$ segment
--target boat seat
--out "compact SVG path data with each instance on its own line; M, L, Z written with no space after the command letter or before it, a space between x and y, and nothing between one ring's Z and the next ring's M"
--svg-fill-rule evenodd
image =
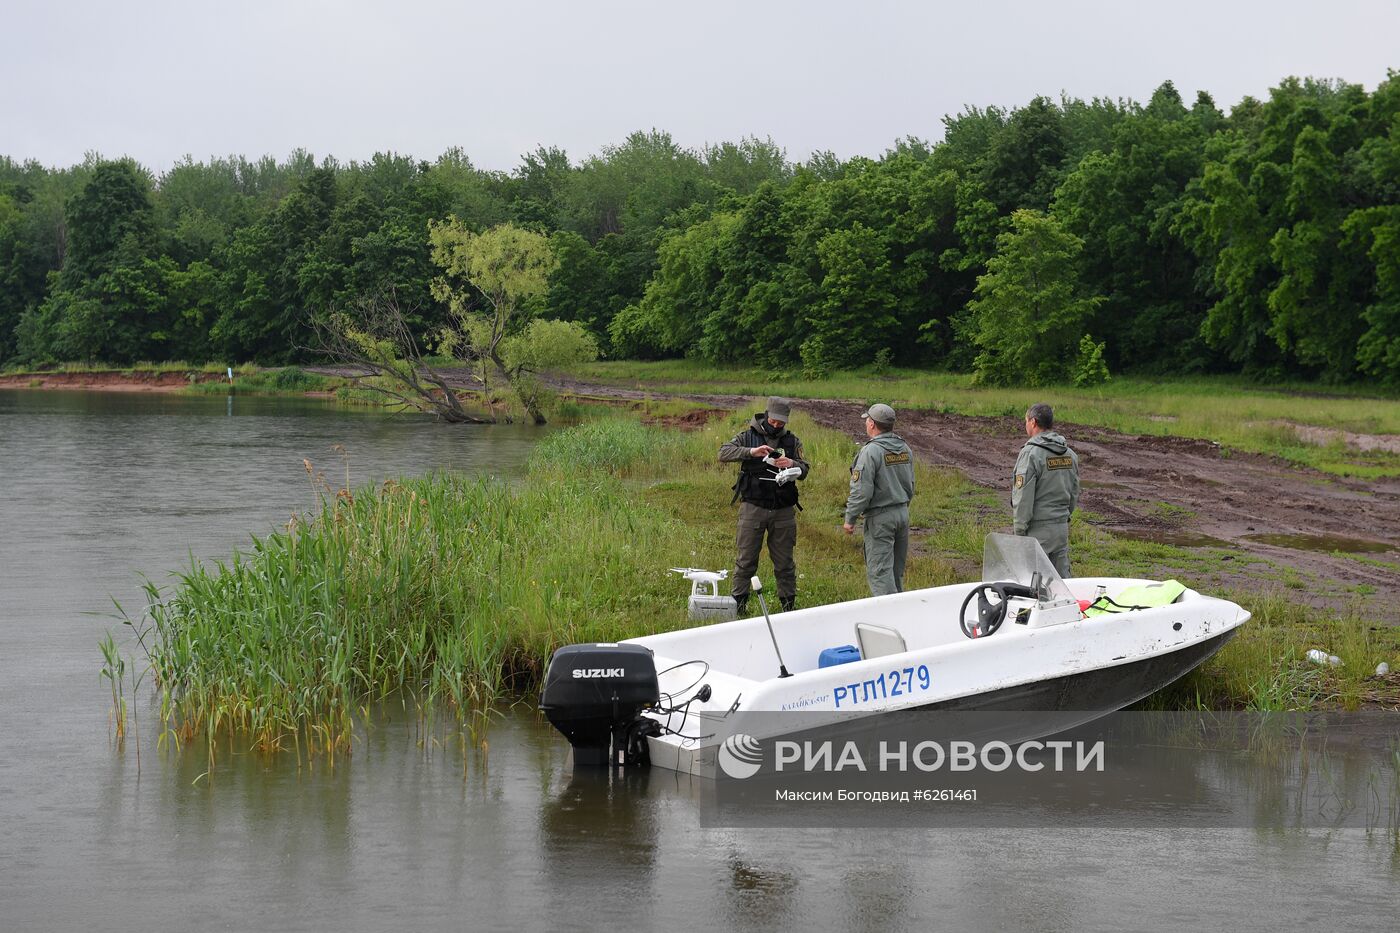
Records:
M862 659L868 659L890 655L901 654L907 651L906 643L902 635L896 629L865 623L856 623L856 635Z

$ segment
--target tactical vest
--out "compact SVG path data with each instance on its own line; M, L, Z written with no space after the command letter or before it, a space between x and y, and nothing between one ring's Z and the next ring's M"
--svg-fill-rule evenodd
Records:
M779 471L759 458L750 457L740 461L739 477L733 487L735 500L741 499L767 509L774 509L796 506L800 509L798 482L789 482L779 486L773 479ZM750 425L743 437L743 446L750 448L766 445L783 450L790 457L795 451L797 444L795 436L785 429L776 438L762 434Z

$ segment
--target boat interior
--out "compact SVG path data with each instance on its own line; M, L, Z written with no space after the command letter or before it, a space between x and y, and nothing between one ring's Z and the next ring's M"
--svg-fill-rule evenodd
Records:
M655 651L659 670L680 663L704 661L711 671L749 680L765 680L780 674L773 643L775 637L787 670L794 675L819 669L822 651L843 646L858 648L863 659L948 646L975 646L960 629L959 614L966 597L979 584L965 583L804 609L771 615L773 638L762 615L732 622L710 625L633 639ZM1075 600L1092 599L1102 585L1110 597L1131 585L1149 582L1122 578L1077 578L1061 583ZM1009 623L990 638L1013 638L1028 627ZM1191 590L1182 599L1201 598Z

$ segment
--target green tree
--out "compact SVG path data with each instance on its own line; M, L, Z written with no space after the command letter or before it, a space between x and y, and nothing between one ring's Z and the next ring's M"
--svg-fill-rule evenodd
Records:
M623 309L610 321L609 332L613 351L629 357L649 358L700 353L706 320L722 276L721 248L733 234L740 220L737 214L721 213L664 237L658 251L659 270L648 284L641 302Z
M23 357L33 361L66 359L92 361L130 362L164 357L168 338L164 284L166 265L150 255L155 249L154 210L149 176L131 161L99 162L85 185L70 199L66 207L68 246L61 271L52 279L47 297L16 330Z
M524 409L539 423L544 423L543 413L557 399L557 394L543 382L541 377L544 372L569 371L580 364L596 360L599 354L597 341L589 331L575 322L536 318L525 325L524 329L508 337L502 342L500 356L509 375L511 389Z
M1400 385L1400 206L1387 206L1353 212L1344 226L1348 246L1365 249L1374 269L1374 283L1371 302L1360 315L1366 329L1358 340L1357 357L1359 368L1369 375L1393 385Z
M1251 166L1242 141L1224 137L1207 146L1209 159L1201 176L1188 185L1188 199L1172 228L1196 253L1216 299L1207 312L1200 329L1206 341L1248 372L1277 366L1280 358L1268 336L1269 318L1266 298L1272 281L1268 246L1277 225L1268 215L1267 202L1279 194L1277 171L1271 166Z
M546 303L546 315L554 319L577 322L600 340L606 340L608 323L613 317L612 303L615 293L612 270L608 257L581 236L570 231L557 231L551 237L551 245L559 266L551 276Z
M429 230L433 261L443 272L431 283L434 296L448 305L457 327L443 334L442 349L451 354L464 354L477 363L482 384L489 387L493 373L510 385L528 415L539 425L546 421L538 392L534 390L535 359L516 336L526 330L546 292L550 275L557 265L547 237L506 223L477 235L452 216L445 221L431 224Z
M226 242L233 231L253 221L257 208L252 198L245 194L238 164L230 160L212 160L209 164L197 163L187 157L175 165L159 179L155 194L156 222L163 252L183 268L196 261L209 261Z
M1120 368L1129 360L1139 370L1180 373L1205 368L1212 358L1199 333L1208 300L1196 281L1197 261L1171 227L1184 205L1187 186L1201 173L1206 134L1184 108L1169 82L1158 89L1149 108L1126 115L1114 128L1109 148L1086 155L1057 191L1052 211L1068 230L1085 241L1080 264L1081 284L1086 291L1106 297L1093 322L1093 331L1104 336L1115 353L1113 365Z
M512 217L511 196L511 179L503 174L477 169L462 150L454 147L443 154L433 164L420 166L420 172L415 184L405 193L407 204L401 206L405 213L424 220L455 215L473 229L478 230L509 221Z
M1110 373L1104 358L1105 343L1093 341L1092 336L1086 333L1080 340L1077 357L1072 378L1073 386L1081 388L1097 386L1109 381Z
M1374 359L1375 342L1366 339L1372 313L1383 278L1368 211L1386 205L1385 185L1376 186L1367 155L1392 126L1395 109L1393 77L1369 96L1357 85L1289 78L1272 90L1268 102L1246 100L1233 111L1225 129L1210 141L1201 178L1192 184L1175 228L1195 252L1212 286L1215 303L1208 310L1201 332L1248 371L1318 375L1335 380L1351 378Z
M218 317L219 274L212 264L204 261L193 261L184 269L180 269L166 256L166 264L162 268L164 280L163 292L166 299L170 352L172 356L193 362L203 362L220 358L219 354L211 339L212 326Z
M37 310L56 281L54 274L62 268L68 251L69 234L66 207L90 179L98 163L96 158L64 170L50 170L32 161L18 164L0 155L0 194L9 206L0 225L0 363L10 359L31 360L20 348L18 331L22 321L29 317L27 347L47 354L46 345L34 338L47 329L37 317Z
M707 147L703 155L704 166L709 179L716 185L742 195L751 194L765 183L784 184L791 178L792 170L784 151L770 139L744 138L738 143L727 142Z
M21 237L22 213L12 197L0 192L0 363L4 363L15 354L14 332L27 304L19 294L24 274L23 245Z
M830 232L818 245L818 251L825 274L822 283L823 300L812 311L809 319L810 333L801 346L803 364L816 371L834 368L847 368L871 362L879 350L890 347L898 326L892 269L884 238L877 232L857 222L851 229Z
M1075 357L1088 319L1101 299L1079 296L1076 264L1083 243L1052 218L1036 211L1020 210L1012 214L1012 229L998 237L998 254L989 261L987 273L978 279L976 298L969 306L970 316L963 322L967 337L979 350L975 363L977 379L984 383L1041 385L1066 380L1070 375L1066 363Z
M710 280L705 267L709 257L700 255L690 261L690 283L680 286L690 291L681 313L690 310L703 314L699 342L702 354L708 359L719 360L778 354L792 360L801 337L786 319L779 303L782 291L777 284L783 262L787 258L790 221L785 215L786 195L778 185L766 182L748 199L734 221L720 221L696 241L682 241L683 245L712 249L720 272L709 300L695 294L693 286ZM772 340L775 330L794 339L790 347L782 347L782 339ZM759 332L768 328L768 340Z
M984 183L1003 214L1019 208L1047 209L1054 191L1061 179L1061 167L1066 157L1068 146L1063 114L1049 98L1037 97L1024 107L1014 111L1003 129L995 136L983 166Z
M515 222L521 226L542 231L557 230L560 226L560 218L573 177L573 169L565 150L542 146L522 157L522 163L514 172L511 209Z
M221 313L213 328L213 338L230 358L284 363L295 358L310 331L309 323L314 313L328 311L327 303L334 300L337 266L317 251L321 241L330 228L337 201L336 170L325 165L307 172L275 209L257 223L237 231L225 253Z
M569 178L558 214L560 227L582 235L605 257L612 293L607 300L605 316L596 322L600 334L617 311L640 300L656 267L658 242L664 232L695 216L686 210L697 204L712 205L725 190L714 182L698 154L677 144L669 134L654 130L632 133L622 145L604 148L602 155L585 160Z
M110 270L117 264L119 250L125 258L148 255L154 245L154 207L151 197L151 181L144 171L131 160L99 163L90 180L70 202L67 208L69 243L63 269L63 285L72 289Z

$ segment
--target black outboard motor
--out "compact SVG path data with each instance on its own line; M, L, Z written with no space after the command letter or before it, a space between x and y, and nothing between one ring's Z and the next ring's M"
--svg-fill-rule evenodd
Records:
M603 643L564 646L556 651L547 669L540 705L550 722L567 737L573 747L575 765L604 766L611 764L646 765L650 763L644 736L660 732L657 722L640 717L641 710L658 705L660 697L657 674L651 650L641 645Z

